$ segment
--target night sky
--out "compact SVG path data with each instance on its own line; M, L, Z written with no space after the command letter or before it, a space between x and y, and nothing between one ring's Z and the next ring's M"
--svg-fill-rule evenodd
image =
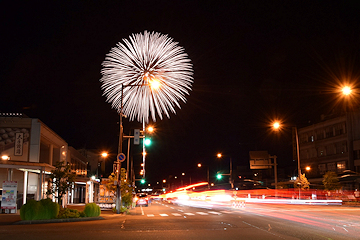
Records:
M192 62L194 71L194 84L186 103L167 119L154 122L156 129L152 145L148 150L146 174L149 182L160 181L170 175L180 175L182 171L196 179L205 175L196 168L197 163L209 164L211 173L228 167L227 159L232 158L235 166L248 166L249 151L266 150L278 156L279 168L296 169L296 164L292 159L291 126L303 126L316 122L321 115L342 107L333 91L342 81L347 81L358 87L360 72L359 66L360 44L360 4L355 1L100 1L61 1L57 4L46 0L43 4L35 4L28 1L7 1L1 4L1 29L0 112L22 112L33 118L38 118L51 128L73 147L112 151L115 160L118 142L118 115L102 94L100 79L101 64L105 56L116 43L134 33L142 33L146 30L167 34L182 46ZM286 127L281 134L270 132L269 123L275 118L284 120ZM124 119L124 130L126 134L133 128L140 128L142 124ZM132 148L136 166L140 164L141 148ZM219 151L226 155L223 164L215 156Z

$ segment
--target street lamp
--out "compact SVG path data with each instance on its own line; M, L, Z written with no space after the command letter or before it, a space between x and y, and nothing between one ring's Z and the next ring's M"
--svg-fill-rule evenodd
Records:
M119 123L120 125L119 143L118 148L118 154L119 156L122 152L123 132L123 126L122 122L123 114L123 93L124 87L138 87L149 86L151 89L153 85L157 90L160 86L161 85L157 84L156 85L152 83L151 79L148 79L148 82L145 84L131 84L127 85L121 84L120 109L120 115L119 113L120 119ZM118 171L117 172L117 185L116 192L117 196L116 201L116 210L117 214L120 214L120 209L122 204L120 187L121 185L121 179L119 178L121 169L121 163L119 159L118 158L116 162ZM144 156L145 150L145 146L143 143L143 159L145 159L145 154ZM145 122L143 122L143 125L145 125ZM144 176L145 178L145 174L144 172Z
M209 167L207 164L206 168L207 166L207 175L208 189L210 189L209 173ZM199 168L203 167L202 166L201 162L200 164L199 162L197 166L199 167L197 168Z
M298 172L298 176L300 179L301 171L300 161L299 146L299 140L297 126L293 127L293 128L295 132L296 143L297 153L297 158ZM281 122L278 121L274 121L272 124L272 128L276 131L280 131L282 127L282 126Z
M351 94L352 92L352 90L350 86L344 86L341 90L343 95L347 96Z
M101 168L101 173L104 174L105 172L106 167L105 164L105 159L107 158L109 154L106 152L102 152L100 155L102 159L102 160L100 164ZM99 178L99 173L97 173L97 177Z

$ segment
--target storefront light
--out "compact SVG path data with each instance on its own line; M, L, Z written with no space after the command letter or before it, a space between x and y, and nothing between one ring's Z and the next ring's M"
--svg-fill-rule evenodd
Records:
M7 155L2 155L1 158L3 160L10 160L10 157Z

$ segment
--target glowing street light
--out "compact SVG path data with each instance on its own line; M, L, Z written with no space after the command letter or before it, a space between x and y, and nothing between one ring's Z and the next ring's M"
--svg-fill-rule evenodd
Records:
M342 94L347 96L351 94L352 92L352 91L351 87L347 86L344 86L341 91L342 91Z
M147 128L147 130L149 133L153 133L154 131L154 127L150 126Z
M305 169L307 170L305 171L310 171L311 169L310 165L309 167L308 165Z
M277 130L278 129L279 129L281 125L280 126L280 122L276 121L275 121L272 126L273 126L273 128Z
M105 158L108 156L108 153L106 152L102 152L101 155L104 159Z

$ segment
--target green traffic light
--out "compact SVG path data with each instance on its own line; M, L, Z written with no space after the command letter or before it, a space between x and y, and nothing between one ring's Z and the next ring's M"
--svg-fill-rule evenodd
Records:
M217 179L221 179L222 177L222 175L221 174L217 174L216 178L217 176Z
M141 183L144 184L145 183L145 179L141 179Z
M152 145L151 144L151 139L147 138L146 137L144 141L146 142L144 142L146 146Z

